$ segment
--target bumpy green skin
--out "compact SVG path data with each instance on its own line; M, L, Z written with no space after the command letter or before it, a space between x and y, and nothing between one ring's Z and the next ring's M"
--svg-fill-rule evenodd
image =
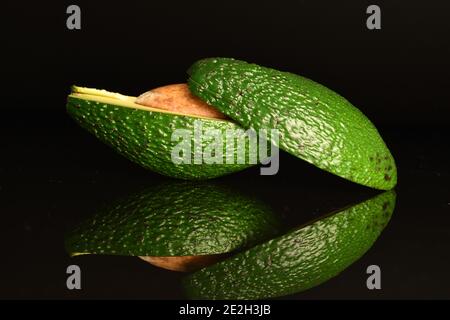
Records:
M246 128L261 129L279 129L279 143L280 148L327 171L354 182L377 189L388 190L396 185L397 177L395 161L373 124L356 108L344 98L331 90L304 77L228 58L211 58L198 61L189 69L190 78L188 82L191 92L213 106Z
M367 201L274 239L250 249L215 265L203 269L187 277L184 282L187 294L190 298L199 299L256 299L282 296L302 291L314 287L337 275L363 255L373 244L391 217L395 204L395 191L389 191Z
M164 175L181 179L193 180L214 178L242 170L254 164L249 164L248 157L245 163L239 164L237 160L237 143L227 151L235 155L233 163L226 163L225 142L223 149L221 163L205 163L195 164L194 159L194 153L201 154L207 147L213 145L214 137L204 135L201 143L194 144L194 129L195 121L199 121L204 131L217 129L225 138L226 130L241 130L241 134L237 131L235 141L245 138L245 155L256 154L248 145L248 138L241 127L229 121L202 119L193 117L121 107L97 102L68 97L67 111L77 123L122 155L145 168L149 169ZM175 164L171 158L171 152L182 140L171 141L172 135L175 129L184 129L191 134L191 163L183 164Z
M255 199L236 194L225 188L205 183L170 182L124 199L100 212L66 237L66 249L71 254L100 254L138 256L171 256L204 255L225 253L261 242L275 236L279 228L278 220L269 208Z

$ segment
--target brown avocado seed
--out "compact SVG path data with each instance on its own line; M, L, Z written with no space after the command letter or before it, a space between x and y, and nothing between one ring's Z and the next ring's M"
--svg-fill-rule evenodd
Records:
M189 272L194 271L215 263L219 261L225 254L214 254L212 255L207 255L185 256L164 257L148 256L140 256L139 258L155 266L166 269L174 271Z
M169 111L181 114L199 116L218 119L227 119L229 118L213 107L209 105L192 94L186 84L172 84L153 89L142 94L134 101L138 104Z

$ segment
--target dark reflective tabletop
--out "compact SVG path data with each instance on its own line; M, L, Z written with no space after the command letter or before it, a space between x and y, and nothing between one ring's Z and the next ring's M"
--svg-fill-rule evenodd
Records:
M179 299L190 297L185 293L186 278L193 275L156 267L134 256L114 255L83 255L70 257L65 245L68 234L106 208L156 185L171 183L169 179L140 168L117 154L77 127L61 108L51 111L27 109L27 118L21 116L25 111L6 110L1 120L0 199L2 256L0 270L0 298L124 298ZM370 246L334 277L301 292L280 292L281 298L298 299L338 299L356 298L379 299L408 298L450 298L450 254L448 248L450 241L449 154L446 128L431 128L388 127L380 129L397 162L399 175L394 209L390 220ZM285 153L281 153L279 174L272 176L260 176L257 168L251 168L236 174L207 182L219 188L225 188L271 208L271 213L280 224L278 237L339 211L380 196L381 192L354 184L320 170ZM82 290L68 290L66 286L66 267L78 264L82 273ZM371 265L379 265L381 273L381 290L368 290L366 283L368 277L367 268ZM261 238L250 246L264 245L267 240ZM239 249L241 255L247 249ZM234 265L246 265L238 261Z

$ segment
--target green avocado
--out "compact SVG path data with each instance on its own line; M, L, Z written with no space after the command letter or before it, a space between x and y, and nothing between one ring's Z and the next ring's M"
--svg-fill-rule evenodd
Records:
M258 299L282 296L303 291L316 286L337 275L361 257L374 243L390 219L395 206L395 191L388 191L359 204L299 228L240 253L228 259L189 275L184 281L184 286L188 297L195 299Z
M183 115L164 110L140 105L135 103L136 97L126 96L101 90L87 88L73 87L73 92L68 96L67 105L67 110L71 117L81 126L122 155L143 167L170 177L189 180L196 180L214 178L242 170L256 164L257 160L249 161L258 157L256 149L250 147L248 134L238 125L230 121L204 117ZM233 132L234 141L231 146L224 143L220 146L222 153L214 155L218 140L214 136L203 134L201 139L196 139L196 132L215 132L219 132L224 142L227 132ZM176 148L189 150L186 155L183 151L176 153L177 162L173 162L172 153ZM173 134L178 128L188 135L174 138ZM246 158L241 162L237 154L243 154ZM213 155L208 163L204 155ZM186 145L186 148L178 148Z
M105 208L67 235L65 245L69 254L73 256L85 254L99 254L133 256L174 257L221 254L254 245L276 235L279 229L279 223L277 217L270 208L258 200L232 191L226 187L203 182L170 181L125 198Z
M363 113L344 98L326 87L301 76L268 68L229 58L210 58L196 62L188 71L190 77L187 83L192 93L234 120L247 129L251 128L257 131L261 129L278 129L280 148L318 167L341 177L360 184L382 190L390 190L396 185L397 177L395 161L376 128Z

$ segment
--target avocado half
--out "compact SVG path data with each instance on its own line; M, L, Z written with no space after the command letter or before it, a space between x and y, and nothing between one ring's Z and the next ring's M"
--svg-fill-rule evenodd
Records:
M143 167L167 176L188 180L197 180L214 178L242 170L256 164L249 159L257 159L258 155L256 149L250 147L248 134L238 125L228 119L204 116L198 114L188 115L176 109L180 90L166 91L166 96L157 90L154 95L163 99L153 99L149 105L137 104L139 98L101 90L74 86L67 100L67 112L78 124L125 157ZM233 132L233 144L221 144L222 152L216 154L214 149L217 145L218 138L211 135L203 134L201 139L196 139L196 132L217 132L222 141L226 141L226 132ZM172 152L178 149L190 150L185 155L183 150L176 154L175 159L181 161L174 161ZM204 155L214 154L214 162L205 160ZM184 135L178 136L173 135L176 129ZM239 161L238 154L244 155L244 161ZM163 109L168 104L174 111ZM184 93L190 94L186 86ZM145 96L139 100L148 101ZM190 160L183 164L183 159ZM196 100L197 104L204 103ZM214 111L205 114L214 114Z
M138 256L149 262L164 268L181 271L188 271L213 262L221 255L254 245L275 236L279 231L279 223L278 218L269 207L257 199L237 193L225 187L203 182L170 181L125 198L105 208L66 236L65 246L68 253L72 256L91 254Z
M277 129L279 133L279 142L272 142L280 148L324 170L354 182L377 189L390 190L397 184L397 173L394 159L376 128L364 114L343 97L322 85L301 76L268 68L229 58L207 58L194 63L189 70L189 87L192 93L234 120L246 129L262 130Z
M196 299L257 299L277 297L300 292L316 286L337 275L361 257L373 244L389 221L394 209L396 196L394 191L388 191L361 203L300 227L285 234L249 249L223 261L195 272L184 279L184 287L189 298Z

